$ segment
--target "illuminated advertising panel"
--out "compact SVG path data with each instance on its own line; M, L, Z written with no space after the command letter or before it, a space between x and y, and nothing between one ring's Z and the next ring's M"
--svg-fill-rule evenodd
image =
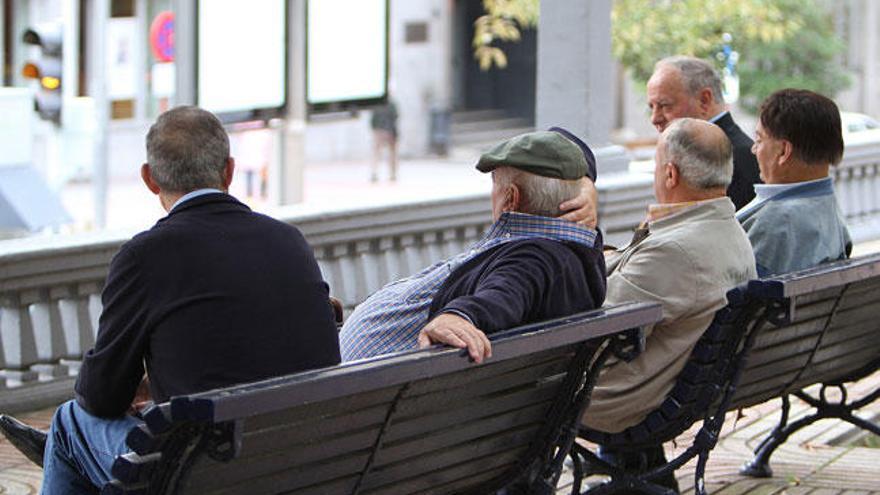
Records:
M379 103L385 100L387 91L388 61L388 0L309 0L307 6L307 102L312 112L340 110Z
M286 102L287 86L287 0L200 0L197 9L198 26L197 45L197 105L218 114L227 122L272 117L282 114Z

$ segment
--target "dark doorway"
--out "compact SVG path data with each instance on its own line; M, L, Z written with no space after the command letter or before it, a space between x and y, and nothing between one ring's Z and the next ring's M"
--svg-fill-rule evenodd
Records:
M495 67L483 72L473 54L472 41L474 33L474 21L484 13L482 1L476 0L456 0L455 29L455 107L455 111L480 110L502 110L507 116L523 118L533 125L535 113L537 34L535 29L521 30L522 37L520 41L515 43L503 43L498 46L504 50L508 60L507 68L501 69Z

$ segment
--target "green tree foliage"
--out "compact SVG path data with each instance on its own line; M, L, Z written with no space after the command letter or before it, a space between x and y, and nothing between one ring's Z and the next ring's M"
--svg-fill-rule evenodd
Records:
M777 90L790 87L812 90L832 97L839 91L847 88L850 84L850 78L838 61L838 56L845 48L844 43L835 36L832 20L820 8L802 12L804 22L803 27L786 39L743 47L741 51L743 63L739 66L740 84L742 96L739 106L754 112L760 103L767 96Z
M737 71L740 77L741 106L752 111L769 94L786 86L810 89L832 96L850 83L836 59L844 46L835 36L830 13L823 0L615 0L612 15L612 31L614 54L631 72L635 80L643 86L652 73L655 62L665 56L681 54L716 60L719 68L723 65L716 57L722 46L724 32L733 36L732 46L740 55Z
M483 0L483 4L486 14L478 18L475 22L475 33L472 43L475 57L479 62L481 69L485 71L490 69L493 65L504 69L507 65L507 59L503 50L497 46L492 45L497 41L508 42L518 42L521 37L520 30L536 26L539 13L539 0Z

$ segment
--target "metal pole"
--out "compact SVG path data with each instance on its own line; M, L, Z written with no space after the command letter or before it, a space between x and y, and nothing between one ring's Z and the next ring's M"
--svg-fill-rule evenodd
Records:
M81 24L80 13L80 0L65 0L62 8L63 30L63 74L62 99L66 101L79 96L79 44Z
M196 64L197 50L196 27L196 2L192 0L173 0L172 4L174 15L174 40L176 83L174 105L196 105Z
M91 43L90 58L91 63L90 92L95 101L96 121L93 182L94 188L94 220L96 229L103 229L106 225L108 176L108 133L110 109L106 91L106 66L105 62L106 52L106 27L110 12L109 0L93 0L93 9L89 16L93 27L90 38Z
M275 173L276 189L275 199L279 205L292 204L303 200L305 149L306 109L305 80L306 76L305 58L306 48L305 30L306 22L306 0L291 0L288 5L290 10L288 18L289 28L288 57L288 87L286 124L281 132L281 158Z

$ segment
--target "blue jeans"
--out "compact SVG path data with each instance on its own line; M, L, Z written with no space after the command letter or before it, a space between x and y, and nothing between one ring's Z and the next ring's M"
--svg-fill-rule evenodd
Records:
M60 406L54 415L48 436L44 457L44 471L41 495L84 494L98 494L102 486L112 479L111 468L116 457L130 451L125 444L126 435L131 428L141 423L139 419L128 415L115 419L98 418L88 413L74 401L68 401Z

